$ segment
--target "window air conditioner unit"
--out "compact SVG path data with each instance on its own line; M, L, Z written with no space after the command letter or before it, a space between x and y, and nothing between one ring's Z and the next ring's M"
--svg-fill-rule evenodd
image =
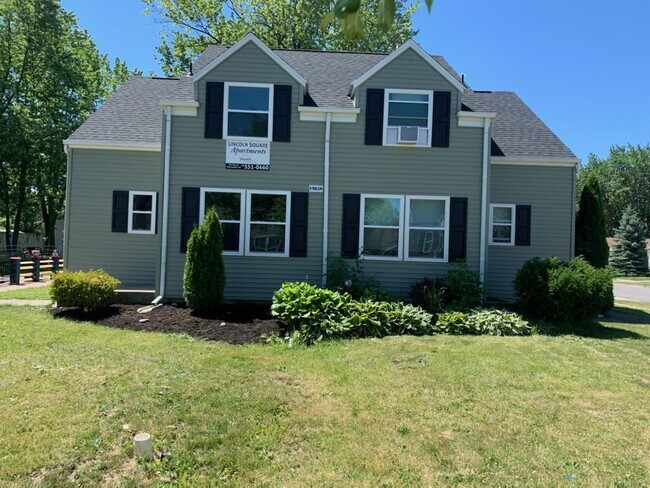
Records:
M399 126L398 131L398 144L416 144L418 140L418 133L419 127L415 126Z

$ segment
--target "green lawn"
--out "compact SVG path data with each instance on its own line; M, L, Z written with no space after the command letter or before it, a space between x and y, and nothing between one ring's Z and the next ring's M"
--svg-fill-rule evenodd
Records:
M650 277L619 277L614 279L615 283L630 284L638 286L650 287Z
M634 317L645 324L612 323L590 336L477 337L399 337L324 344L311 348L289 349L283 346L233 346L192 340L187 337L118 330L50 318L43 310L0 306L0 485L42 483L47 485L154 484L175 481L186 485L355 486L465 485L598 486L648 486L650 478L650 314L637 310ZM147 463L133 461L131 436L136 430L152 433L158 451L171 451L172 459Z
M33 287L17 288L13 287L9 290L0 290L0 300L9 299L39 300L49 300L50 298L48 286L44 286L40 287Z

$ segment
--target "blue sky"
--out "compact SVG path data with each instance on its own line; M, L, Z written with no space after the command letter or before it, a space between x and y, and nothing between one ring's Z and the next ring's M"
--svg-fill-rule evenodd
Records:
M514 90L584 162L591 151L601 157L606 156L611 145L650 144L650 39L648 24L650 17L650 0L626 0L622 2L597 0L435 0L431 15L422 7L415 16L415 25L421 31L415 40L428 52L444 55L457 71L465 73L467 82L476 90ZM161 73L155 58L160 26L142 12L144 8L138 0L62 0L63 7L76 13L81 26L88 30L102 52L111 58L119 57L147 73L152 70Z

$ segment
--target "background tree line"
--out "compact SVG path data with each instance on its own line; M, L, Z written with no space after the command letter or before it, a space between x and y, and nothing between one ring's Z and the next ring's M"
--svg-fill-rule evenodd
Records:
M76 16L62 9L58 0L0 0L0 226L6 229L5 243L7 247L17 247L19 231L33 231L42 224L48 246L60 245L54 241L55 221L63 215L65 198L66 157L62 142L109 96L132 74L140 72L129 69L119 58L112 66L106 56L100 54L90 36L78 26Z

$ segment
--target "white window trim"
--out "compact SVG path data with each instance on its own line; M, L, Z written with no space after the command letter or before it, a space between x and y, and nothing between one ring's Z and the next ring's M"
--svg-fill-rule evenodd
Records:
M273 118L274 108L273 104L274 94L274 85L272 84L238 82L224 82L224 112L223 117L224 139L236 139L272 142L273 126ZM230 111L238 113L268 113L268 133L266 137L232 136L228 135L228 115ZM229 93L230 87L269 88L269 111L264 111L229 109Z
M359 254L362 255L364 260L391 261L403 261L404 223L404 195L369 194L360 194L360 213L359 246L360 244ZM400 212L398 233L397 256L378 256L363 254L365 209L365 202L367 198L390 199L399 199L400 203ZM371 226L377 228L394 228L394 226Z
M290 245L291 202L291 191L264 190L246 190L246 218L245 241L245 253L247 256L270 257L289 257ZM255 252L250 250L250 228L251 224L266 224L273 225L272 223L266 222L251 221L251 214L252 206L251 202L253 194L270 195L284 195L286 198L285 231L285 253L273 253Z
M395 89L384 89L384 113L382 139L382 145L394 147L431 147L432 135L433 107L433 101L434 91L432 90ZM429 95L428 126L427 125L428 132L427 143L426 145L418 144L388 144L386 141L387 137L389 100L389 95L397 93L423 95Z
M511 247L515 245L516 219L516 204L490 204L490 215L489 238L489 244L493 246L506 246ZM510 224L511 228L510 242L493 242L493 229L494 225L504 226ZM511 224L494 223L494 208L511 208Z
M426 262L448 262L449 250L449 237L450 215L450 197L434 196L406 196L405 219L407 213L409 217L409 221L405 223L405 236L404 251L405 261ZM444 230L444 237L443 258L409 257L410 248L409 245L410 229L421 230ZM441 201L445 201L445 224L443 228L437 227L415 227L411 228L410 223L410 202L414 200Z
M157 198L156 192L146 191L129 191L128 218L128 233L133 234L151 235L156 233L156 224ZM151 214L151 226L150 230L133 230L133 213L146 214ZM152 196L152 211L133 211L133 201L135 196Z
M240 218L239 222L240 226L239 231L239 251L223 251L223 255L235 255L240 256L244 254L244 237L246 224L244 219L245 215L245 203L246 199L245 194L245 190L238 189L218 188L201 188L200 199L199 221L203 224L205 217L205 197L206 193L236 193L240 194ZM228 220L221 220L222 223L236 223L236 221Z

